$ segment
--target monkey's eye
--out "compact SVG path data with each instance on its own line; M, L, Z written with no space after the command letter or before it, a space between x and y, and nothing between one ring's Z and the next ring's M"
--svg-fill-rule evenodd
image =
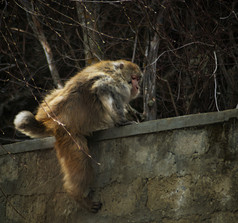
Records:
M138 78L136 76L132 76L131 78L132 80L136 80Z
M132 76L131 79L133 80L137 80L139 82L140 81L140 77L134 76Z

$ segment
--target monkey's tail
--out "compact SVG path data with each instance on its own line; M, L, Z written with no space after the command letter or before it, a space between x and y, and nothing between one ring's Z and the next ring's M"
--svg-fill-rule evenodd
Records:
M49 136L51 135L48 133L46 128L42 123L35 119L35 117L31 112L27 111L21 111L21 112L17 114L14 120L14 124L16 129L28 136L32 137L33 138L39 138Z
M58 159L61 166L61 169L64 175L64 187L68 194L85 208L92 212L97 212L101 206L101 202L93 202L89 196L89 191L90 193L89 187L91 183L93 176L93 171L91 161L87 154L89 154L89 150L87 144L87 139L82 135L76 135L70 136L65 133L64 134L61 130L61 134L56 134L56 140L55 147ZM71 137L75 137L73 141Z

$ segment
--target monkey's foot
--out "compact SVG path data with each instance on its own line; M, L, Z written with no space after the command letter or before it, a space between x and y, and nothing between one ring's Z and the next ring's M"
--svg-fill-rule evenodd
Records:
M92 202L92 205L89 209L89 211L93 213L97 213L101 208L102 204L101 202Z
M97 213L100 209L102 205L102 203L100 202L94 202L89 198L88 197L80 201L78 201L80 205L90 212L93 213Z

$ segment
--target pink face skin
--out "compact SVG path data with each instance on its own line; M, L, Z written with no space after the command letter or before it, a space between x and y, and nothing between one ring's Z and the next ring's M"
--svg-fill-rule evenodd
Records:
M131 79L132 87L131 92L132 98L134 98L138 95L139 91L139 82L140 78L136 76L132 76Z

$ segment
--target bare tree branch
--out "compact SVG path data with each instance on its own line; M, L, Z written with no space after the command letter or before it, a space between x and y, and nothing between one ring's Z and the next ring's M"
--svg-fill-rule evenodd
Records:
M102 59L102 52L101 52L99 43L100 41L99 36L99 32L93 31L97 29L97 24L96 17L98 13L100 5L99 4L95 4L93 0L91 3L76 2L77 12L79 21L81 25L83 31L83 35L84 51L85 55L86 65L89 65Z
M26 12L28 21L36 37L39 41L44 51L49 68L54 84L57 88L62 88L63 86L54 60L52 51L50 46L45 35L42 27L40 23L37 18L37 15L34 13L30 13L33 9L33 2L23 1L23 3L27 10Z
M56 87L58 88L62 88L63 86L57 69L56 66L55 62L53 58L53 54L50 46L45 36L42 28L39 22L35 16L33 15L32 14L32 19L33 23L30 22L31 25L32 23L32 28L37 37L41 44L45 54L47 61L51 74L53 80Z

